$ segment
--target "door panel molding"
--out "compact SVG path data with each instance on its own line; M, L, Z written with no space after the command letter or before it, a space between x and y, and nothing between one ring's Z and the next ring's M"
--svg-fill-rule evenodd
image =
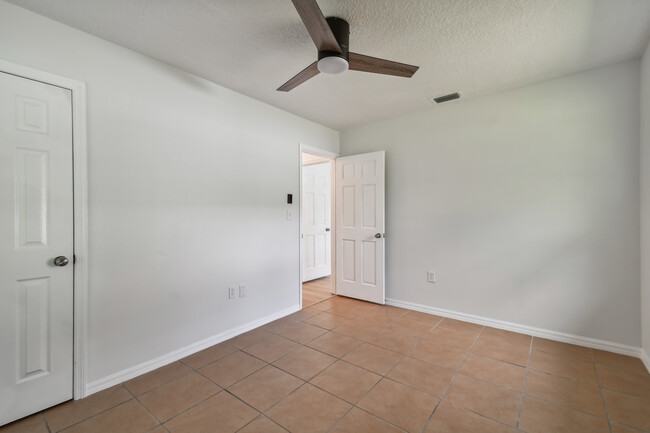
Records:
M71 79L54 74L0 59L0 71L12 75L70 90L72 101L72 117L73 177L74 253L75 257L73 287L74 300L73 349L73 393L75 400L87 396L87 341L88 258L88 220L87 199L88 195L87 184L87 140L86 117L86 86L84 82ZM48 126L35 124L33 116L25 126L34 129L41 129Z

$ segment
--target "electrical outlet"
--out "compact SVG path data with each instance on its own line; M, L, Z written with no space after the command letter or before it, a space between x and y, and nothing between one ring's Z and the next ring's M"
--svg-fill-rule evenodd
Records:
M246 285L239 285L239 298L243 298L247 296L247 289Z
M229 286L229 299L231 299L235 298L236 294L236 287L233 286Z
M436 278L435 271L427 271L427 282L432 283L436 283Z

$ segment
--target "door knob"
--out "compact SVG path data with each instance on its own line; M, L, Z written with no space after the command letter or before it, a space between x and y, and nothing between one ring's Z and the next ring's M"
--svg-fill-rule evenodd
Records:
M331 230L329 227L324 230L327 232L331 231Z
M380 238L383 236L379 233L376 233L374 236L374 237L379 239Z
M57 256L53 261L54 265L59 267L63 267L67 265L69 262L68 258L64 256Z

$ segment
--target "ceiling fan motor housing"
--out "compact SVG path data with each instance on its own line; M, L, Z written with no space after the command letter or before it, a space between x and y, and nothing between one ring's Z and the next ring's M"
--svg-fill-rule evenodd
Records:
M349 57L349 26L348 22L340 18L334 17L328 17L326 20L340 47L342 53L338 53L333 51L318 51L319 71L327 73L341 73L348 69ZM328 71L328 67L333 68ZM322 59L326 59L322 63ZM338 59L343 59L343 62Z

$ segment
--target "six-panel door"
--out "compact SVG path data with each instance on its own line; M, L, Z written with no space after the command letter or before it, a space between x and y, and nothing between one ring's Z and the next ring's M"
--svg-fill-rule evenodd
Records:
M70 399L73 391L73 199L72 158L72 110L70 90L64 89L0 72L0 366L0 425ZM64 255L71 262L66 266L55 266L53 258Z
M382 304L385 302L384 271L384 163L385 153L382 151L365 154L337 158L336 163L336 263L337 294Z

